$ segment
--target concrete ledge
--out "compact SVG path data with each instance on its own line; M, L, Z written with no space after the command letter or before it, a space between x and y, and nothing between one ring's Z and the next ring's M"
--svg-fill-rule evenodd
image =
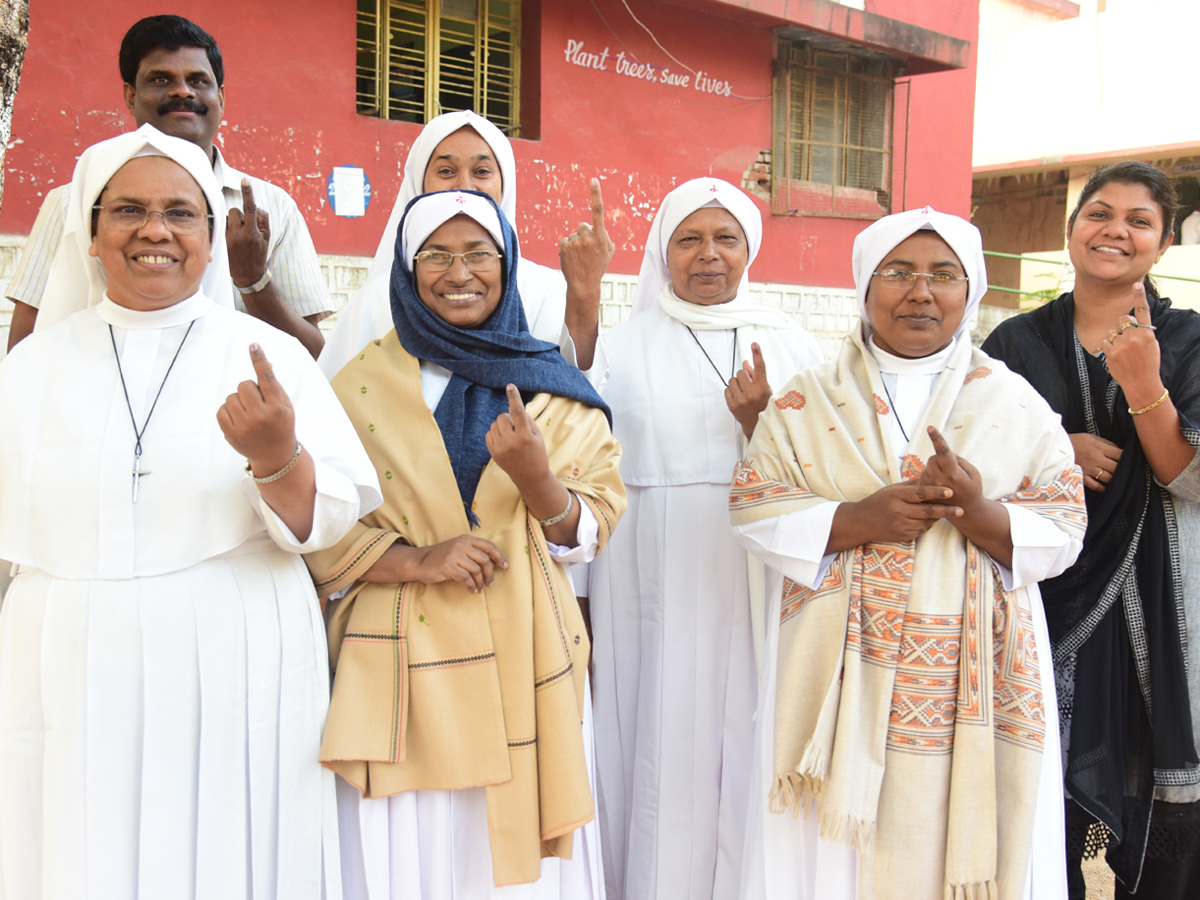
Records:
M826 0L712 0L716 2L763 14L791 25L903 56L908 60L908 75L964 68L969 64L970 42L898 20Z
M818 339L827 357L832 357L841 340L859 318L854 289L767 283L752 283L751 293L759 302L782 310ZM319 257L322 272L337 309L341 309L366 279L372 257L323 256ZM600 325L603 333L629 319L637 277L632 275L609 274L602 281ZM6 289L26 240L25 236L0 236L0 286ZM972 328L973 339L977 345L1003 319L1015 311L986 305L981 307ZM0 298L0 357L4 356L13 304ZM323 329L330 330L337 321L337 312L321 323Z

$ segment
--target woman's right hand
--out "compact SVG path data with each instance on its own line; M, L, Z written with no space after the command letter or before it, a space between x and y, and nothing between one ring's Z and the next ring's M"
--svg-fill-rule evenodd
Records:
M1074 433L1069 435L1075 454L1075 461L1080 467L1083 473L1085 487L1101 494L1111 480L1122 453L1121 447L1106 439L1089 433Z
M950 499L954 493L950 489L938 486L902 482L883 487L860 501L841 503L835 513L826 552L833 553L870 543L886 542L905 543L915 541L941 519L956 518L963 514L959 507L940 502Z
M461 584L474 594L493 584L495 568L507 569L508 565L498 548L490 541L467 534L463 534L449 540L423 547L416 547L399 543L393 544L362 577L364 581L376 583L395 583L414 582L433 584L454 581Z

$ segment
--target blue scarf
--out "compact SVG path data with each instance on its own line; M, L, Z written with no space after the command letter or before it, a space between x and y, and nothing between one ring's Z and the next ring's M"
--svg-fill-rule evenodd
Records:
M471 507L481 474L491 458L484 437L497 417L509 409L505 386L515 384L526 404L538 393L551 393L603 410L611 425L611 412L581 372L564 360L557 346L531 336L517 287L516 271L519 259L518 239L510 223L487 194L463 191L485 198L496 211L504 237L503 286L501 301L490 317L476 329L464 329L447 323L430 310L418 296L415 275L407 271L403 263L420 249L403 247L405 220L426 195L419 196L409 203L397 229L395 255L391 275L391 303L393 319L400 343L413 357L439 365L453 373L434 413L452 466L466 514L472 528L480 524Z

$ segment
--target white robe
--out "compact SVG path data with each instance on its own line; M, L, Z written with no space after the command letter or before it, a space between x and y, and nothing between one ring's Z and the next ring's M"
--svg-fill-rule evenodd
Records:
M723 900L737 895L752 751L756 677L746 553L735 544L728 525L728 487L745 439L724 401L725 381L737 360L733 329L689 331L656 304L605 337L613 375L601 393L613 408L615 434L623 445L622 470L630 507L603 555L592 564L589 598L593 631L593 680L597 773L609 900ZM813 337L798 329L772 329L763 348L772 384L783 384L793 373L822 359Z
M834 556L824 554L837 504L831 501L794 514L734 528L741 543L772 568L768 594L766 661L759 686L751 780L753 786L746 828L743 876L740 895L743 900L858 900L858 854L854 849L820 838L816 815L794 817L791 812L772 814L767 807L773 777L778 634L783 574L813 589L822 581ZM1052 665L1040 666L1046 725L1026 897L1030 900L1064 900L1067 896L1057 704ZM1014 548L1012 570L1000 568L1006 590L1026 586L1030 601L1037 647L1050 648L1046 619L1037 582L1060 573L1073 562L1083 545L1030 511L1007 505ZM893 403L891 447L904 448L908 443L904 423L917 423L937 377L955 345L924 359L907 361L871 346Z
M26 339L0 366L0 551L20 566L0 612L0 899L9 900L273 898L299 900L341 897L333 776L317 762L328 697L328 659L321 613L300 551L329 546L381 500L375 476L352 427L319 370L295 339L198 294L162 311L135 312L104 301ZM296 435L315 460L317 492L311 537L301 544L265 503L216 423L216 411L240 381L255 378L247 347L252 341L261 344L296 411ZM115 339L139 427L164 386L144 433L138 502L132 503L133 430L112 344Z

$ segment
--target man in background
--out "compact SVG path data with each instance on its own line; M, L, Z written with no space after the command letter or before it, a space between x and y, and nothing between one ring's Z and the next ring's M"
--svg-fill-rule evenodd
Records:
M122 40L119 57L126 106L138 126L149 123L164 133L196 143L210 157L228 209L227 237L231 291L236 307L296 337L315 358L325 343L316 323L331 311L332 306L307 226L295 202L283 189L232 168L214 144L225 106L222 56L214 38L194 23L173 14L147 17L133 25ZM48 192L7 293L15 305L8 343L9 351L34 329L52 263L62 237L69 185L63 185Z

